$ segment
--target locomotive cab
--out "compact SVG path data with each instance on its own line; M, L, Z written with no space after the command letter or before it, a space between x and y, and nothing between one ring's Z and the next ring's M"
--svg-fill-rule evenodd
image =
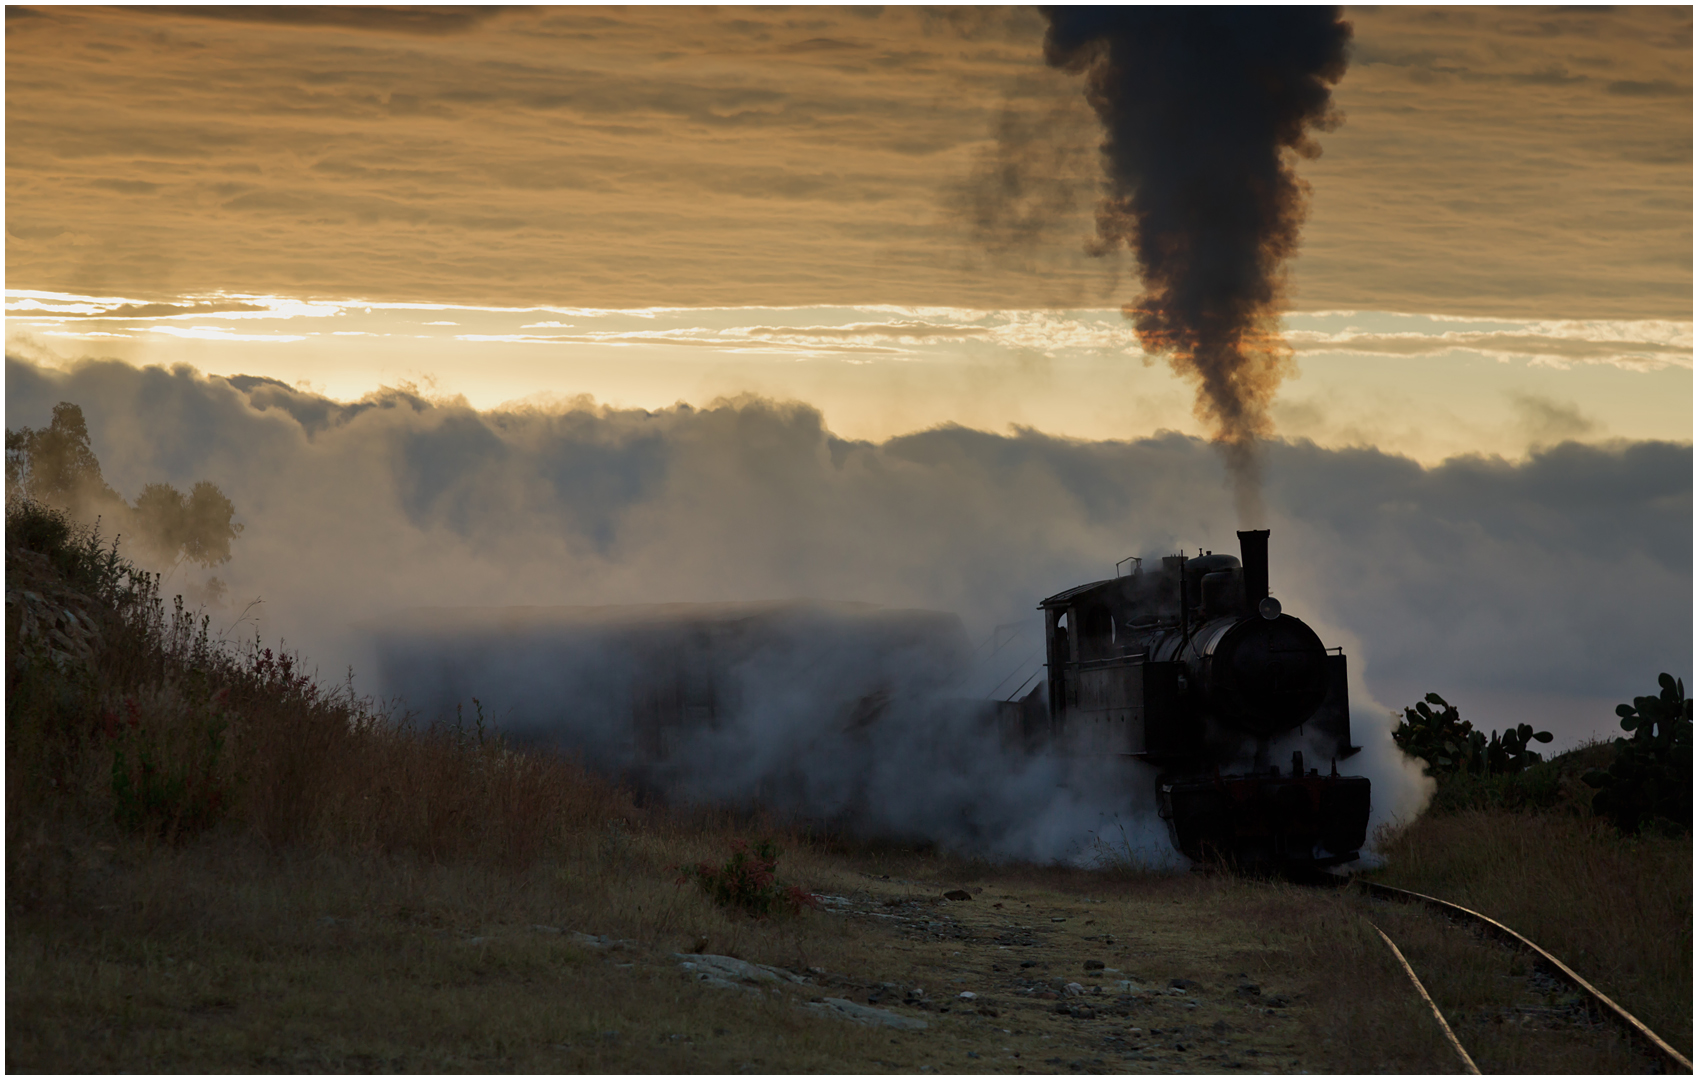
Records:
M1221 858L1248 864L1329 864L1354 860L1366 838L1370 783L1365 777L1340 775L1337 765L1360 750L1350 742L1346 661L1341 649L1328 650L1308 624L1284 612L1268 591L1267 530L1239 531L1242 558L1209 552L1164 557L1158 572L1133 559L1132 573L1076 587L1044 600L1049 739L1072 753L1130 756L1158 767L1157 797L1175 847L1194 860Z

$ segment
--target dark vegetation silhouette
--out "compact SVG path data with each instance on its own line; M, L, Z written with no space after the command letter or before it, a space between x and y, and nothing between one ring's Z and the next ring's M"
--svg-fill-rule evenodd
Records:
M1424 700L1404 710L1405 716L1393 731L1393 740L1402 751L1425 762L1427 775L1437 778L1457 774L1480 776L1519 773L1542 760L1541 754L1528 749L1530 742L1549 743L1554 739L1550 732L1534 730L1532 726L1524 723L1499 733L1494 729L1489 737L1461 718L1457 707L1448 703L1436 693L1428 693Z
M1692 750L1693 700L1685 694L1683 682L1664 672L1659 677L1659 695L1635 697L1633 703L1616 706L1621 728L1631 733L1631 737L1614 739L1615 758L1607 768L1590 770L1583 778L1586 785L1598 789L1592 804L1597 813L1610 819L1622 833L1632 834L1654 821L1667 828L1690 831L1692 819Z
M106 483L91 444L83 412L76 403L62 402L55 406L47 428L6 430L6 499L25 498L40 506L60 509L84 523L99 520L116 541L127 540L126 552L168 575L185 561L209 568L231 560L231 544L245 528L235 520L235 505L216 485L202 479L185 494L166 482L145 484L132 505ZM221 594L223 588L213 579L212 594Z

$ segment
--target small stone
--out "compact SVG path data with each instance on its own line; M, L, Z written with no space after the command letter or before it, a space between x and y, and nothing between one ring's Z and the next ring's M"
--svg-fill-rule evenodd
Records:
M1192 980L1181 978L1171 978L1169 984L1170 988L1186 990L1195 988L1198 984Z
M1092 959L1084 961L1084 969L1088 971L1100 971L1105 969L1105 963L1100 960Z
M978 995L971 991L962 991L957 995L960 1000L970 1002L976 1000Z
M963 889L955 889L947 892L943 894L945 899L952 901L971 901L973 898L972 894Z
M1076 982L1070 982L1064 985L1063 992L1069 996L1077 996L1081 995L1085 992L1083 986Z

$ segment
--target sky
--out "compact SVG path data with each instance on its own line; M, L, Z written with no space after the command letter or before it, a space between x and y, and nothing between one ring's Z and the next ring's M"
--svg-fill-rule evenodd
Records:
M81 403L109 481L131 498L148 481L217 481L249 525L221 578L330 670L365 660L347 625L413 604L644 602L814 596L960 611L974 637L1131 554L1231 545L1233 510L1189 385L1143 351L1120 309L1139 286L1130 254L1091 255L1101 135L1077 77L1043 63L1043 19L1031 9L423 9L10 7L7 12L7 424L42 425L56 400ZM1294 610L1358 658L1363 709L1379 714L1439 689L1487 728L1525 718L1572 740L1611 729L1613 703L1652 689L1659 669L1691 674L1691 9L1346 9L1355 38L1320 157L1298 163L1309 211L1286 281L1282 327L1296 367L1275 398L1264 466L1277 581Z

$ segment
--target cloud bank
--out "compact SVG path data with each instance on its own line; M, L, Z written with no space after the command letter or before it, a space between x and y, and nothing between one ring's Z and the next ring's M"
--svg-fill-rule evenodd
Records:
M1203 440L1171 434L1123 442L1068 441L1025 429L1004 436L949 426L873 443L836 438L810 406L751 397L655 411L608 409L583 399L556 407L483 411L394 389L342 404L262 378L208 378L187 367L138 369L112 361L86 361L60 373L7 357L7 425L40 425L58 400L81 404L108 482L128 496L150 481L214 481L232 498L246 529L223 576L235 604L261 596L260 629L268 641L283 636L331 676L351 663L368 690L406 693L407 686L373 686L371 636L357 628L420 606L580 605L818 598L957 612L975 643L1001 623L1035 624L1038 598L1110 574L1115 559L1199 547L1232 549L1233 509L1218 459ZM1379 688L1439 690L1483 728L1523 718L1471 708L1472 699L1602 702L1644 692L1659 671L1691 674L1691 444L1644 442L1597 446L1559 442L1522 462L1460 457L1431 468L1378 452L1273 442L1267 455L1274 594L1351 657L1353 722L1385 813L1408 808L1418 793L1390 756L1386 707L1408 703ZM1608 706L1601 704L1595 730L1609 730ZM1559 731L1559 747L1590 731Z

